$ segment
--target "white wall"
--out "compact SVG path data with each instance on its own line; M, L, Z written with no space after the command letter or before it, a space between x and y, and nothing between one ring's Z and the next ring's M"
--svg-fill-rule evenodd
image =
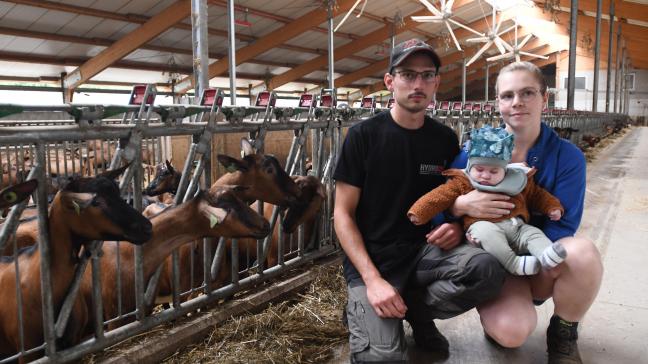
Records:
M628 102L628 112L631 117L643 116L648 116L648 70L629 70L635 74L635 91L629 91ZM575 90L574 107L578 110L592 110L593 98L593 82L594 76L592 70L576 71L576 77L586 77L586 86L585 90ZM599 75L599 79L597 111L605 113L606 91L607 69L603 68ZM557 85L558 93L557 91L555 106L565 108L567 104L567 90L564 86L564 80L567 76L567 72L559 72L559 81ZM614 69L611 76L610 104L609 109L611 113L614 109ZM617 108L621 107L617 99Z

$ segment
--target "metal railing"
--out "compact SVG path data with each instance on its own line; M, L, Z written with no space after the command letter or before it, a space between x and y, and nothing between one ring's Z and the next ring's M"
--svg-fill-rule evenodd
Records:
M132 312L120 312L117 317L103 319L100 285L101 242L94 242L85 248L76 267L76 273L64 301L55 303L62 308L56 314L53 310L51 276L42 280L44 320L44 342L36 348L23 348L13 356L0 359L0 363L7 363L39 350L46 355L37 362L67 362L97 351L246 289L284 273L288 270L338 250L332 224L334 185L332 177L342 140L342 129L385 110L370 102L360 108L336 107L334 91L326 90L321 94L303 98L297 107L274 107L274 94L268 93L257 99L257 105L249 107L222 107L222 93L208 89L201 97L201 105L154 106L154 88L148 87L130 98L140 102L127 105L84 105L34 106L0 105L0 118L22 113L56 115L58 120L0 120L0 160L4 186L30 177L39 179L37 206L41 240L37 248L47 252L47 235L43 228L47 219L47 196L57 189L57 179L78 175L92 175L121 165L122 160L131 163L119 182L122 195L132 200L135 208L142 210L142 188L153 173L142 165L161 163L170 154L164 137L183 135L192 138L175 201L179 204L190 199L197 190L211 185L211 150L213 135L246 132L257 151L263 152L266 140L276 131L294 131L294 136L285 163L287 173L302 175L307 172L307 156L313 167L308 173L317 177L325 185L327 194L318 219L316 238L306 242L302 227L289 242L291 246L279 249L278 265L264 267L269 250L270 238L258 240L255 253L240 251L235 238L228 253L223 238L215 246L208 240L203 242L204 262L192 262L191 267L202 264L204 271L204 281L186 292L179 292L178 283L174 284L171 308L149 315L146 308L155 298L153 288L160 274L160 268L148 283L143 279L141 247L135 249L135 262L137 309ZM63 335L84 271L89 264L92 268L94 309L94 335L69 348L58 348L55 341ZM585 135L603 136L617 126L628 122L625 115L552 110L545 113L545 122L554 128L573 128L569 138L578 144ZM427 112L453 129L463 141L471 128L500 123L499 116L494 110L461 106L458 110L431 108ZM0 252L4 251L25 207L24 203L12 208L0 232ZM231 254L231 280L223 286L214 287L211 283L227 256ZM106 331L106 324L124 318L134 318L134 322ZM178 282L179 266L177 252L173 252L173 281ZM270 220L272 227L281 221L281 213L275 209ZM49 271L48 254L43 254L42 266L45 276ZM24 315L20 305L16 317ZM120 287L119 273L115 283ZM18 254L14 249L14 262ZM202 294L189 300L196 293Z

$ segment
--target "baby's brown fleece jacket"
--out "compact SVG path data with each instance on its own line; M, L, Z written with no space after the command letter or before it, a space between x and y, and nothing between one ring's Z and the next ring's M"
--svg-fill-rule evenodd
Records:
M418 218L419 224L426 223L439 213L444 211L452 206L457 197L468 193L474 189L465 173L459 169L449 169L442 173L449 178L446 183L432 190L417 200L409 209L408 216L413 215ZM529 210L541 212L546 215L550 210L559 209L564 216L564 210L558 199L542 188L536 185L533 179L536 170L531 170L527 175L527 183L522 192L514 196L508 201L514 204L515 208L507 215L494 219L480 219L467 216L463 216L463 228L466 229L476 221L484 221L499 222L514 217L520 217L527 223L530 218Z

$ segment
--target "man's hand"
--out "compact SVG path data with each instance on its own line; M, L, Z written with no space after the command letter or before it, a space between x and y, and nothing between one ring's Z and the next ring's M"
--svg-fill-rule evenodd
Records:
M367 296L369 302L379 317L384 318L404 318L407 308L402 298L397 290L387 281L380 277L377 277L370 281L365 281L367 289Z
M562 215L560 209L555 209L550 211L549 211L548 215L551 221L559 221Z
M445 223L438 226L434 228L431 232L426 235L427 243L435 245L444 250L448 250L453 248L461 242L462 238L463 230L459 223L453 222L455 223Z
M516 206L508 201L510 197L503 194L488 193L474 190L466 194L458 197L450 210L453 215L458 217L466 215L476 218L483 219L493 219L509 214L512 209Z

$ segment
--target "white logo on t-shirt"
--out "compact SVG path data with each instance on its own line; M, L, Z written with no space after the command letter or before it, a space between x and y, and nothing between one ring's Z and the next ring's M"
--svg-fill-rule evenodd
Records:
M444 169L445 168L441 165L425 164L420 164L419 174L422 175L439 175Z

